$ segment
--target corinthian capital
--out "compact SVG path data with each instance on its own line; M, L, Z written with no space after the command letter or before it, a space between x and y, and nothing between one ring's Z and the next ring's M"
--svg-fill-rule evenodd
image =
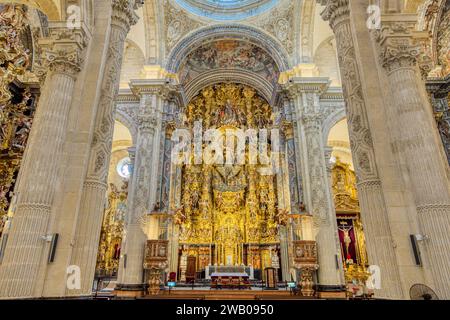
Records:
M338 24L350 18L350 14L349 5L349 0L317 0L318 3L325 6L324 11L320 14L325 21L329 21L330 25L333 30Z
M41 56L41 65L54 72L66 74L74 77L81 69L83 61L84 51L87 45L87 37L83 29L70 29L60 26L62 27L55 27L50 29L50 37L39 40L39 44L42 51Z
M138 0L112 0L112 23L124 29L127 34L131 26L137 23L138 19L136 12L137 9L142 5L142 1Z
M397 69L407 67L413 67L416 63L421 51L420 46L415 43L418 35L414 30L415 22L414 18L410 19L410 15L395 15L387 16L387 15L383 17L382 30L375 32L375 37L380 46L380 58L383 66L389 73Z

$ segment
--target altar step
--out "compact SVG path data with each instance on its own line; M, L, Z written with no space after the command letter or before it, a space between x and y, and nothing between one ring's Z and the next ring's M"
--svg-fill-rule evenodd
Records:
M168 290L164 291L156 296L146 296L142 299L172 299L195 300L285 300L314 299L314 297L293 296L290 291L278 290L219 290L210 289L212 290L171 290L170 295Z

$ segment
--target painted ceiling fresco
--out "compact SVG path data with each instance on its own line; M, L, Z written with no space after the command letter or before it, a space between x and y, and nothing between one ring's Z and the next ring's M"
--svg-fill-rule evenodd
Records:
M206 43L196 49L187 56L186 61L181 67L179 73L180 82L184 84L198 77L203 73L215 69L224 69L243 70L250 71L257 74L273 84L277 83L280 73L276 64L270 55L264 50L250 43L236 40L220 40L212 42Z

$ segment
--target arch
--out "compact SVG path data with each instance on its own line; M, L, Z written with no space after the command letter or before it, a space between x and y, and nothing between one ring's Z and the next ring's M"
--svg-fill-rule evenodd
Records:
M131 134L133 146L136 143L137 139L138 130L136 125L136 121L127 109L129 108L133 108L133 106L123 105L117 105L115 116L115 120L117 121L127 128Z
M348 126L347 119L343 118L333 125L330 129L329 134L325 142L326 145L333 148L333 156L339 157L342 162L349 164L351 169L354 170L353 165L353 160L352 153L350 145L350 140L348 130Z
M325 76L330 78L331 82L331 86L341 86L341 81L340 76L337 56L335 42L334 44L335 39L334 34L321 42L314 52L314 57L313 61L319 70L320 76L324 77Z
M142 70L145 64L145 56L140 47L133 41L129 39L126 39L123 53L123 57L124 57L120 75L120 88L128 88L130 79L134 79L139 78Z
M227 70L217 69L203 74L192 81L185 87L185 97L186 101L190 101L193 98L204 88L210 85L226 82L232 82L247 85L255 89L269 102L271 102L273 89L273 85L261 76L245 70Z
M145 29L145 40L146 62L148 64L157 64L160 58L159 31L159 26L157 12L157 5L155 1L145 1L143 8L143 17Z
M297 40L300 54L298 58L301 60L297 62L304 62L309 63L313 57L314 43L314 31L315 13L317 4L316 1L303 1L301 7L300 11L299 28L300 28L299 37Z
M186 56L192 51L203 43L211 41L225 39L247 41L265 50L274 60L281 72L290 69L289 56L281 44L269 34L265 33L260 30L250 26L235 24L220 24L202 28L192 32L179 41L170 52L166 61L166 70L169 72L177 73Z
M336 108L328 117L327 116L323 122L322 127L323 136L325 140L325 144L327 142L330 131L336 124L347 117L345 108L344 106Z

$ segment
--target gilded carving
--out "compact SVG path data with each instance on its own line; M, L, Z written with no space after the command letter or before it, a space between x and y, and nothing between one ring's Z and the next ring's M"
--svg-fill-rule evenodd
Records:
M30 57L21 40L21 35L24 30L27 17L23 7L19 5L5 5L0 12L0 123L0 234L1 236L6 221L14 186L31 128L34 112L34 100L28 89L22 90L12 83L24 74L30 66Z
M175 220L180 226L180 244L191 245L213 245L213 255L217 264L231 265L244 263L244 247L249 243L256 246L278 243L278 225L287 223L287 212L278 208L277 197L277 186L273 175L262 175L259 170L260 165L252 165L247 160L244 164L235 164L229 165L211 164L196 165L192 163L183 166L182 187L182 207L176 211ZM224 132L228 129L266 128L272 126L272 113L270 105L250 87L229 83L207 87L186 106L186 125L192 129L195 121L202 120L205 129L216 128Z
M295 1L289 1L287 5L282 7L277 7L270 11L270 15L267 15L265 19L257 19L262 22L257 24L257 26L270 33L283 44L289 54L293 54L295 42L294 37L295 33L291 31L294 29L294 12Z
M127 191L128 183L124 183L119 190L114 184L110 184L110 188L108 196L108 201L103 220L100 238L99 251L97 257L97 263L96 272L100 275L107 275L111 276L117 274L121 248L126 210Z
M169 0L164 0L164 15L166 23L165 22L166 46L166 51L169 52L180 39L185 35L192 30L197 29L203 25L197 21L192 19L187 16L184 10L175 7L171 4Z

